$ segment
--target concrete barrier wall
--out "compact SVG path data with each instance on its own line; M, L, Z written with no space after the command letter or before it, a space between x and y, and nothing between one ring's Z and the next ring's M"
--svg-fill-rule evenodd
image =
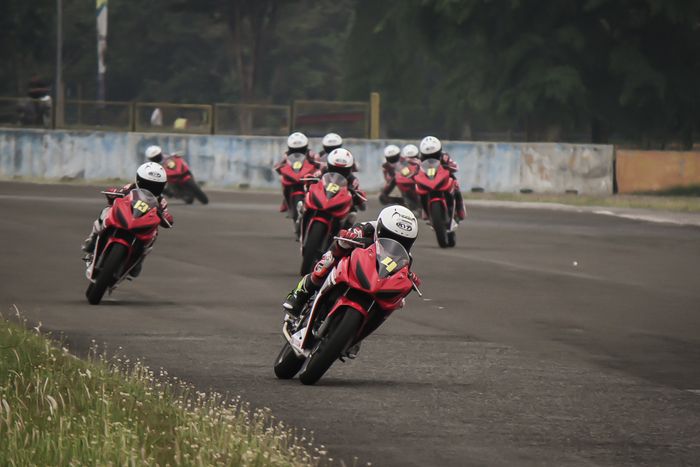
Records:
M657 191L677 187L693 185L700 185L700 152L696 151L681 152L673 151L656 151L616 150L616 170L618 189L618 193L629 193L649 191Z
M0 177L20 176L56 179L65 177L87 179L132 178L136 168L144 159L145 147L157 143L167 152L181 152L189 162L197 179L218 186L235 186L243 184L258 188L278 188L279 182L271 167L286 148L286 137L245 137L218 135L187 135L135 133L25 130L0 129ZM612 194L613 146L556 144L445 142L444 147L460 165L459 180L464 192L476 187L493 192L515 192L529 188L535 192L560 192L575 190L582 194ZM382 186L383 147L388 143L403 144L410 141L396 141L349 139L345 145L355 156L360 168L359 177L363 188L374 191ZM320 148L320 141L312 139L312 147Z

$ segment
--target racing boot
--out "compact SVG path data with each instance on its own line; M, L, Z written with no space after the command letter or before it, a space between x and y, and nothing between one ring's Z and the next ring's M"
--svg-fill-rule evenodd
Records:
M129 276L133 278L134 278L138 277L142 270L143 264L143 258L136 264L135 264L129 272Z
M85 239L81 248L84 254L83 259L85 261L92 261L92 257L94 252L95 247L97 238L97 233L93 231L89 236Z
M292 290L288 295L283 305L285 312L296 319L300 316L301 312L311 296L316 292L317 288L310 279L310 275L306 275L300 280L295 289Z

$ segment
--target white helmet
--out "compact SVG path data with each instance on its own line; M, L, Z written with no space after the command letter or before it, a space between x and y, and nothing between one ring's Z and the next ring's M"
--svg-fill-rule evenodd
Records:
M392 163L397 162L400 156L401 151L399 147L395 145L391 144L391 145L386 146L384 150L384 154L386 161Z
M381 211L377 219L376 238L389 238L397 241L402 244L408 252L418 235L418 222L412 211L403 206L397 205L393 205L385 208Z
M305 152L308 147L308 138L303 133L299 132L295 132L290 134L287 141L287 145L291 153L292 152Z
M335 149L340 148L343 143L342 137L336 133L328 133L323 137L322 141L322 145L325 152L329 153Z
M402 156L409 159L418 157L419 153L418 147L417 147L413 144L408 144L403 147L401 151Z
M147 147L145 154L146 158L151 161L160 162L163 158L162 154L162 150L160 146L152 145Z
M420 143L420 150L421 156L426 157L434 157L442 151L442 147L441 143L439 139L433 136L425 136Z
M167 176L165 170L160 164L153 162L146 162L137 168L136 184L138 188L149 190L154 196L160 196L167 182Z

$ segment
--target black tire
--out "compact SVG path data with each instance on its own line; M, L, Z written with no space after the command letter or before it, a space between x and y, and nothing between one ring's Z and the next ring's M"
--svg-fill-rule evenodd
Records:
M306 360L297 356L292 349L291 345L287 341L279 353L274 366L274 372L278 379L292 379L299 371Z
M448 247L455 247L456 245L456 232L452 231L448 231L450 232L447 232L447 239Z
M438 245L442 248L448 248L448 243L445 210L442 204L435 202L430 207L430 219L437 238Z
M208 204L209 200L207 195L203 192L199 185L197 184L193 178L192 178L185 183L187 188L198 201L203 204Z
M327 228L326 225L320 222L314 222L312 225L305 240L305 244L303 249L302 262L300 270L300 275L305 275L310 272L314 264L321 256L323 252L324 242L326 235Z
M342 307L335 313L337 313L333 319L337 320L326 334L316 346L309 358L304 361L299 377L301 382L306 385L310 385L314 384L321 378L347 347L355 337L364 319L363 315L358 311L350 307Z
M99 304L106 290L118 279L116 276L124 262L128 253L127 246L115 242L110 248L103 262L103 266L100 270L96 281L90 285L86 291L86 296L90 304L95 305Z

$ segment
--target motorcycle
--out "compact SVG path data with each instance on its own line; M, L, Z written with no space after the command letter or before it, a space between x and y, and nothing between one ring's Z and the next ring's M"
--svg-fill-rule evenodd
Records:
M303 206L307 184L310 179L316 180L311 177L317 169L313 164L309 162L304 154L295 154L288 155L286 164L279 168L282 183L284 190L289 192L286 202L292 217L295 228L295 237L298 238L300 230L300 214L303 210Z
M321 378L337 359L355 358L348 352L369 335L397 309L403 306L404 298L414 289L421 295L410 272L411 258L402 245L393 239L380 238L367 248L356 248L349 257L342 258L326 279L311 305L307 305L297 320L287 316L283 323L282 332L286 340L275 362L274 371L279 379L292 379L298 372L300 381L307 385L314 384ZM362 242L340 239L365 246Z
M397 164L395 172L395 179L396 185L401 193L401 203L400 203L415 213L420 213L420 200L416 191L416 185L414 179L415 175L419 172L420 167L416 164L403 160Z
M169 197L183 199L186 204L191 204L196 199L206 205L209 201L208 197L196 182L190 170L188 165L183 158L177 155L173 155L163 160L162 165L166 172L168 183L163 193Z
M300 236L299 240L301 245L302 263L299 274L304 275L310 272L313 265L322 255L325 250L329 247L333 237L337 234L347 221L348 216L353 206L353 197L345 177L337 173L326 173L321 178L319 182L311 184L305 196L305 200L301 214Z
M158 213L159 203L156 197L146 189L135 189L124 195L111 192L101 192L108 197L123 196L115 200L104 222L104 230L96 240L91 260L86 261L86 276L90 283L86 291L86 296L89 303L95 305L99 304L104 294L108 289L110 294L143 260L152 249L161 219Z
M421 168L414 178L417 193L424 201L432 228L435 232L438 244L441 248L454 247L456 243L456 235L455 230L459 224L454 220L455 210L455 198L454 193L456 182L451 176L449 171L442 166L440 161L436 159L429 159L421 163Z

